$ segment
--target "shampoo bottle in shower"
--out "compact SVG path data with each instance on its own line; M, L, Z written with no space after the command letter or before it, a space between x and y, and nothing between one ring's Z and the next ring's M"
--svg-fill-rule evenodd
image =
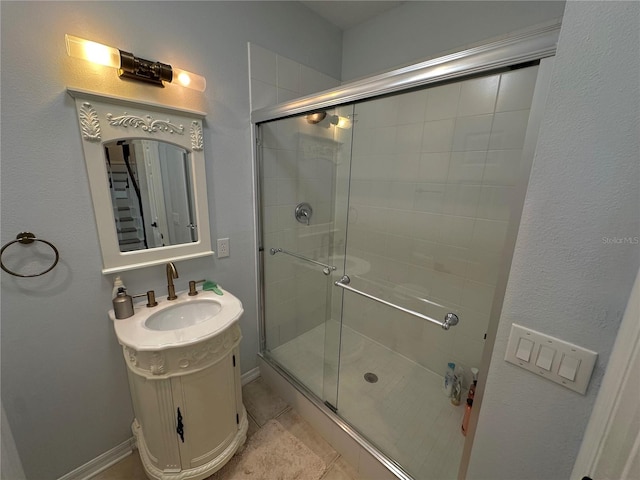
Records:
M477 385L478 376L479 370L476 368L471 368L471 370L473 378L472 384L469 389L468 396L468 398L474 399L475 392Z
M459 366L455 371L452 384L451 401L452 404L458 406L461 402L462 385L463 369Z
M467 435L468 427L471 411L473 400L472 398L467 398L466 402L465 411L461 427L461 431L464 436L466 436Z
M468 396L466 401L465 412L462 423L461 428L462 434L466 436L468 429L468 425L476 389L477 385L477 377L479 372L477 368L472 368L473 382L468 391Z
M443 389L445 393L448 397L451 397L453 384L454 376L455 363L451 362L448 365L444 378Z

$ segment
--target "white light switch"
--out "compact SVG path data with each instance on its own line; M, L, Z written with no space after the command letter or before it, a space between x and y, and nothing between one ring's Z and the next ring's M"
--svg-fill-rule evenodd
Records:
M563 355L560 365L558 373L561 377L565 378L571 381L574 381L577 372L580 365L580 360L572 357L568 355Z
M533 342L525 338L521 338L519 342L517 350L515 356L520 359L526 362L529 362L531 354L534 344Z
M513 323L505 356L506 361L582 394L585 394L597 357L598 353Z
M546 370L550 372L552 365L554 356L556 351L553 349L543 345L540 348L536 362L537 366Z

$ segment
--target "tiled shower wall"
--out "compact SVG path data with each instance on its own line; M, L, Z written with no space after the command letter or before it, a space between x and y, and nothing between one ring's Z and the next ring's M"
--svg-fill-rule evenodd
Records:
M460 315L460 325L448 330L346 293L344 321L354 329L442 375L448 361L465 366L467 382L470 368L480 364L511 208L511 196L521 173L521 156L538 67L530 67L357 104L355 110L356 125L354 130L347 254L366 260L371 269L351 282L355 287L441 320L449 310ZM419 299L438 303L446 308L435 307Z
M335 87L340 85L340 81L307 66L273 52L255 44L249 44L249 57L251 89L251 110L255 110Z
M280 248L326 262L330 246L333 242L332 215L337 162L340 156L351 151L349 147L345 148L336 138L335 128L326 121L319 125L310 125L303 117L286 119L265 124L262 130L262 209L264 237L265 281L267 322L266 326L267 348L272 349L325 322L327 297L330 277L321 274L321 268L280 253L274 256L269 254L270 248ZM340 82L322 73L251 43L249 48L251 80L251 97L252 109L265 107L337 86ZM294 217L295 206L303 201L312 204L313 212L309 225L299 224Z

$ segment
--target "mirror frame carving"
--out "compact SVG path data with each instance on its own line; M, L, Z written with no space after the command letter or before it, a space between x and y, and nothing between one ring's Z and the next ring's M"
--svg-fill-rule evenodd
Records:
M75 101L84 154L103 263L102 274L108 274L156 265L171 261L177 261L213 255L211 243L206 181L204 148L202 123L206 113L132 100L74 88L66 88ZM127 252L120 251L108 182L104 151L104 143L127 138L146 139L166 142L184 148L190 155L197 235L198 241L189 243Z

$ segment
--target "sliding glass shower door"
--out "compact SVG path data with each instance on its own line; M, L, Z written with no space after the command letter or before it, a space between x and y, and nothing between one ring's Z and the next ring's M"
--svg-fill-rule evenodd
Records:
M332 404L337 403L337 384L340 329L339 305L333 299L340 294L333 285L338 269L342 269L346 244L346 222L351 148L353 105L262 124L259 130L260 156L259 165L263 269L264 341L264 350L296 379L316 395Z
M333 409L343 419L414 478L456 478L464 439L460 429L467 391L473 380L471 368L479 367L501 265L513 254L505 249L509 224L520 220L512 215L517 183L528 173L521 160L538 66L529 66L383 97L261 125L261 192L264 272L265 354ZM454 362L462 379L463 393L458 406L441 389L446 364Z

